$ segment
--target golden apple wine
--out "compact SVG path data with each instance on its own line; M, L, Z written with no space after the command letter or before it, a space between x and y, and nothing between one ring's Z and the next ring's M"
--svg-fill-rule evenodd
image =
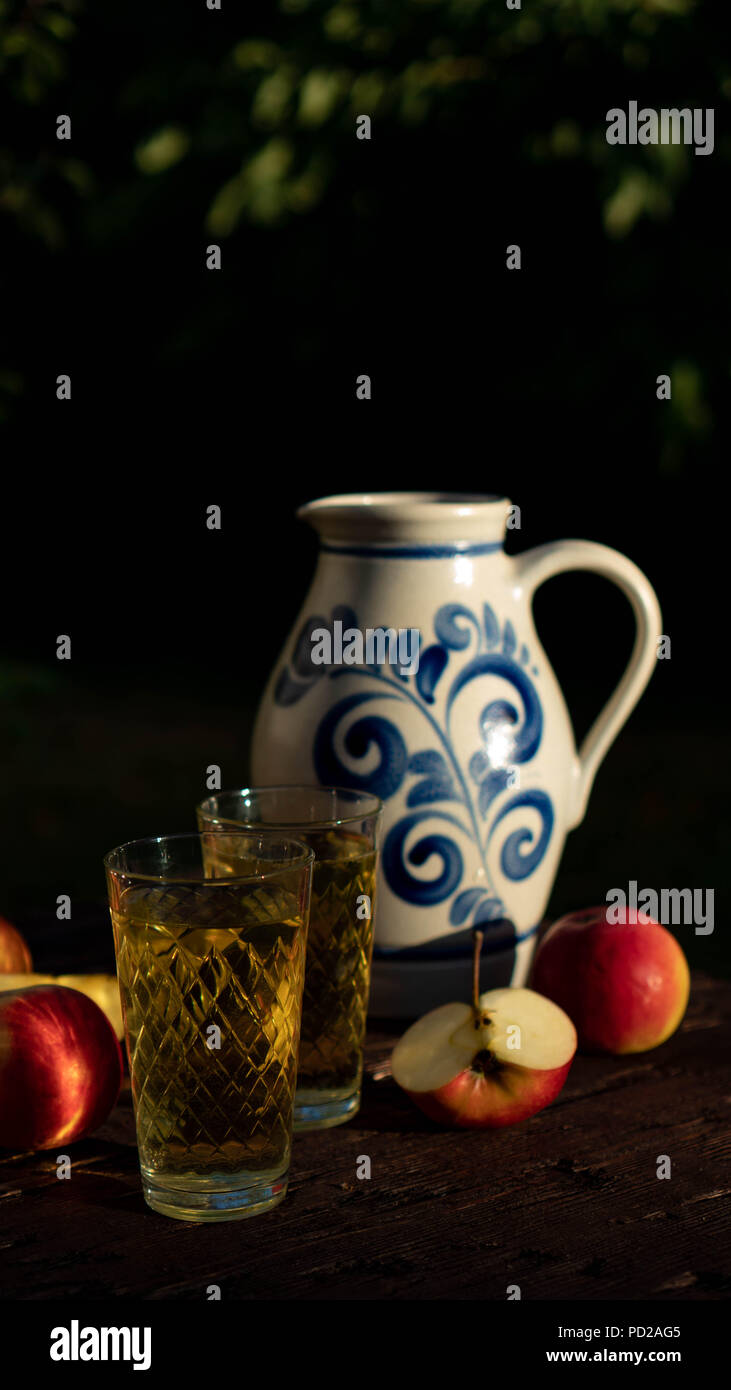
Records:
M368 837L341 827L306 827L296 830L315 853L305 973L297 1084L297 1103L315 1103L327 1097L358 1092L362 1071L362 1050L365 1035L373 938L377 853ZM240 859L228 852L227 835L207 836L209 863L215 854L215 873L240 873Z
M286 1170L292 1128L306 936L296 896L279 885L241 888L225 882L212 894L193 885L131 886L123 892L112 915L142 1172L146 1176L185 1186L193 1176L198 1186L215 1186L232 1174L246 1173L275 1177Z
M308 842L315 851L302 1016L297 1088L298 1100L320 1097L322 1093L353 1091L360 1085L372 956L377 854L365 837L336 830L308 834Z

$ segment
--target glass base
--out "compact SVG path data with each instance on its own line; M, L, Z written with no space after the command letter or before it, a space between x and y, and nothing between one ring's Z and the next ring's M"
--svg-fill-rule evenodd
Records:
M298 1133L329 1128L345 1123L357 1113L360 1107L361 1093L359 1088L347 1092L310 1089L297 1089L295 1097L294 1116L294 1132Z
M288 1173L279 1176L254 1178L249 1174L241 1174L241 1186L236 1186L236 1176L221 1180L221 1186L212 1185L210 1179L201 1180L201 1186L196 1186L195 1177L187 1179L188 1186L167 1184L163 1178L148 1179L143 1173L142 1182L145 1201L155 1211L166 1216L190 1222L209 1222L239 1220L265 1212L277 1206L285 1197L288 1185Z

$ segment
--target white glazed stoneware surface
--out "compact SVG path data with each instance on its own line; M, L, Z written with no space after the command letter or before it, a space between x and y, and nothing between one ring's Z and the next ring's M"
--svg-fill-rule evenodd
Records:
M502 548L511 505L506 499L429 494L385 494L321 499L299 513L319 534L321 550L315 577L260 705L252 749L253 781L258 785L295 782L349 785L379 794L385 806L376 924L373 1003L378 1013L409 1012L453 997L457 976L464 992L472 928L480 924L485 934L482 976L485 984L525 982L536 931L550 894L567 832L582 821L597 768L643 691L654 668L661 623L659 604L646 577L628 558L605 546L577 540L557 541L512 558ZM531 605L535 590L550 577L571 570L590 570L616 582L633 606L638 630L624 677L577 752L563 696L533 624ZM334 636L380 628L420 630L419 670L408 674L392 666L315 665L313 631L326 629Z

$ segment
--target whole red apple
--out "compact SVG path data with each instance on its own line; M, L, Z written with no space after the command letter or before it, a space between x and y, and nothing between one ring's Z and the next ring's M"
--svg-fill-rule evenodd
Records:
M55 975L38 973L13 972L8 974L0 975L0 992L24 989L32 986L56 984L75 989L91 998L104 1011L115 1031L117 1038L121 1040L124 1035L118 980L116 976L100 973Z
M0 994L0 1146L13 1149L47 1149L70 1144L97 1128L108 1115L118 1097L122 1076L122 1056L118 1040L105 1014L91 999L76 990L54 985L40 985Z
M9 973L27 973L33 970L30 949L21 934L13 925L4 918L0 917L0 974Z
M663 1043L679 1026L687 1006L690 984L688 964L680 946L671 933L648 916L631 909L620 910L621 921L608 921L606 905L569 914L553 924L539 945L533 969L531 986L564 1008L576 1026L581 1050L621 1055L649 1050Z

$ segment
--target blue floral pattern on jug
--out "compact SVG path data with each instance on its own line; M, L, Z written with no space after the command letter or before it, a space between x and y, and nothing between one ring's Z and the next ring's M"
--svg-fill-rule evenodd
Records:
M543 710L531 676L538 674L525 644L519 644L510 619L501 624L488 603L479 615L463 604L448 603L438 608L433 621L435 641L422 651L416 674L392 666L363 664L351 667L315 664L312 659L314 631L342 621L343 629L358 627L356 614L346 606L333 608L330 620L318 615L307 619L298 634L289 666L279 674L274 697L277 704L288 707L303 698L319 680L357 678L374 682L374 689L349 694L329 708L316 730L313 748L314 765L320 782L370 791L386 802L401 790L407 778L414 778L405 799L408 812L389 829L382 852L383 873L392 892L408 903L428 907L450 900L449 923L455 929L506 920L506 906L490 881L486 852L505 817L522 808L537 811L542 825L538 836L526 827L512 832L501 847L499 863L505 879L516 882L530 877L544 858L555 822L551 798L541 789L520 790L496 809L496 799L515 785L517 769L535 757L543 735ZM478 723L479 745L463 769L455 752L451 728L454 705L467 685L484 676L498 676L515 688L523 714L509 700L492 700L481 712ZM416 706L437 746L410 751L398 724L382 715L365 712L347 727L342 743L354 763L379 752L378 766L360 775L340 760L335 741L342 722L354 711L383 698ZM484 873L484 885L462 888L464 861L458 840L464 837L476 847ZM419 824L437 818L443 825L442 833L428 833L409 849L406 842ZM409 872L436 855L442 863L438 875L426 881ZM443 696L441 722L434 711L437 695ZM473 655L459 657L474 645Z

